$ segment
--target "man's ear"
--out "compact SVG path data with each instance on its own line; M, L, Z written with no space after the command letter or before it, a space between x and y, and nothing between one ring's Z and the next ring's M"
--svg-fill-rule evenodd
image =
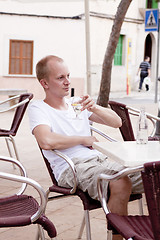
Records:
M46 79L42 79L41 78L40 83L44 89L48 89L48 81Z

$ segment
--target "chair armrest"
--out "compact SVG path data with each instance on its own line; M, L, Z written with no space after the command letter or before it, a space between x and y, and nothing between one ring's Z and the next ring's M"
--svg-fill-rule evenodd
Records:
M151 114L146 112L146 117L151 121L153 125L153 129L151 135L150 133L151 137L155 135L156 127L156 121L160 121L160 118ZM127 110L128 108L129 114L137 116L139 116L140 110L137 109L129 106L126 106Z
M104 194L103 190L103 186L102 182L106 180L107 181L116 180L131 173L139 172L143 170L143 166L137 166L139 167L130 168L126 168L117 173L112 175L102 174L99 175L97 181L98 194L99 198L100 201L103 209L106 215L110 212L110 211L107 205L107 200L105 195Z
M74 185L70 192L72 194L74 194L77 188L77 178L75 166L73 162L69 157L58 150L50 150L52 151L58 156L64 159L68 164L72 171L74 180Z
M111 142L117 142L117 141L106 134L98 129L90 125L91 132L92 131L93 131L97 133L106 139Z
M27 174L25 169L21 163L17 160L9 157L0 156L0 161L10 162L11 163L16 165L20 170L21 176L27 177ZM25 190L27 186L27 184L25 183L23 183L20 189L16 195L21 195Z
M26 99L18 103L6 108L2 110L0 110L0 113L3 113L18 107L26 103L27 102L29 102L29 98L26 98ZM1 102L0 101L0 105L1 105L8 102L12 100L14 100L20 97L20 95L15 95L17 96L14 96L5 100Z
M0 105L1 105L8 102L12 100L18 99L20 96L21 95L17 95L6 99L2 101L0 101Z
M141 110L128 106L125 107L129 110L130 110L129 113L134 115L134 113L137 117L139 115L140 111ZM155 121L160 121L160 118L156 116L146 112L146 114L147 118L157 120Z
M74 179L74 184L73 188L72 188L70 193L73 194L74 194L77 188L77 179L76 170L73 162L69 157L58 150L50 150L52 151L57 155L65 160L68 164L72 171ZM116 140L110 137L101 131L90 125L91 132L92 131L93 131L99 134L105 138L106 139L112 142L116 142Z
M0 178L12 181L21 182L21 183L30 185L35 189L36 189L40 197L40 206L36 213L31 217L31 221L34 222L38 219L45 210L46 205L47 201L46 195L45 192L40 185L40 184L35 181L34 180L27 177L21 176L19 176L12 174L1 172L0 173Z

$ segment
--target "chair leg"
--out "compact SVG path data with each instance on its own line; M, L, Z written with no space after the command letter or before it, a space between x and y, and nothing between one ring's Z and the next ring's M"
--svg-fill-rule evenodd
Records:
M17 150L15 142L12 136L8 137L10 138L7 137L5 138L8 150L10 157L14 157L11 150L9 143L10 140L12 143L15 154L17 160L20 161L20 160Z
M5 139L7 147L10 157L14 158L13 157L13 155L10 147L10 143L9 145L10 138L8 138L6 137ZM16 169L15 165L13 163L13 168Z
M144 214L143 209L143 199L141 199L143 198L139 199L139 209L140 215L143 215Z
M9 142L10 140L12 143L12 145L14 150L15 156L18 161L20 161L16 146L14 139L11 135L10 137L6 137L5 139L8 150L10 157L14 158L14 156L13 156L11 148ZM13 168L16 169L15 165L13 163Z
M89 210L85 210L84 212L84 216L82 221L79 233L78 239L81 239L85 224L86 224L86 234L87 240L91 240L91 230L90 223Z
M38 225L38 229L36 239L37 240L42 239L40 240L45 240L44 232L42 226ZM55 236L54 238L50 238L50 240L58 240ZM48 239L48 238L47 237L47 239Z
M39 240L39 225L36 227L38 227L36 236L36 240Z
M10 140L12 143L15 154L17 160L20 161L19 155L17 150L14 138L11 136L10 135Z
M44 232L42 226L38 224L38 229L36 239L37 240L41 239L39 240L45 240L45 237Z
M91 240L91 230L90 223L89 210L85 210L85 218L86 228L86 232L87 240Z
M78 239L81 239L85 225L85 214L84 214L81 225L78 237Z
M112 240L112 230L107 230L107 240Z

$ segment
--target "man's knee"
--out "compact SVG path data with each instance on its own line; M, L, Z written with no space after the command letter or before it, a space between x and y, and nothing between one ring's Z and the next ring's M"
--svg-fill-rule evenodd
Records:
M126 176L122 178L121 178L116 181L111 181L109 185L110 189L111 196L116 195L120 197L125 199L129 198L130 195L132 190L132 184L130 179Z

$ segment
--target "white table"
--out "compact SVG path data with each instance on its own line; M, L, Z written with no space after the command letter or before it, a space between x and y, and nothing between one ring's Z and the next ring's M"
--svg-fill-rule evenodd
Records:
M122 164L123 166L128 167L134 167L142 165L147 162L156 161L160 161L160 142L158 141L150 141L146 144L137 144L136 141L125 141L123 142L94 142L93 144L93 148L94 148L106 155L110 158Z

